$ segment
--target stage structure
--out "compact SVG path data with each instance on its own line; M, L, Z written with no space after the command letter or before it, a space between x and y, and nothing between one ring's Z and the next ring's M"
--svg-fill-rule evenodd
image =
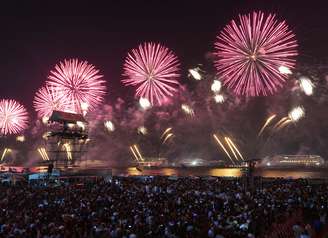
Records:
M50 129L47 134L45 139L46 146L46 150L49 158L48 162L52 163L56 167L66 167L76 165L76 162L80 161L83 154L87 153L88 141L89 143L88 133L87 122L84 117L80 114L71 113L59 111L54 111L48 121L48 125Z

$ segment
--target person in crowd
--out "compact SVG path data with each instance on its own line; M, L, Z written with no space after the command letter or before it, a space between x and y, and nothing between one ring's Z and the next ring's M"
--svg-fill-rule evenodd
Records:
M147 179L135 177L114 177L110 182L98 179L89 181L83 180L64 183L59 186L16 185L16 186L0 185L0 237L59 238L82 238L86 237L97 238L107 237L118 238L151 238L155 237L176 238L210 237L208 238L269 237L276 232L283 232L280 227L297 211L302 210L305 216L312 219L306 222L311 223L314 229L305 226L301 222L292 224L289 229L297 237L309 237L312 230L322 230L327 211L328 191L326 184L316 184L310 185L304 180L290 180L276 179L261 182L261 186L257 186L251 191L245 189L240 179L230 179L218 178L214 180L208 180L204 178L180 178L176 180L171 180L167 177L152 177Z

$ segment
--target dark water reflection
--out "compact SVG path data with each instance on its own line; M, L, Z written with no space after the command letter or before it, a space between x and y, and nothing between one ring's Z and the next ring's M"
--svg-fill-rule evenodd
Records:
M112 170L113 175L133 175L131 176L140 175L151 175L174 176L211 176L234 177L241 177L242 173L240 168L208 168L204 167L192 168L150 168L139 170L133 166L129 168L115 169ZM328 170L308 169L297 168L299 169L276 169L256 170L254 174L258 176L269 177L273 177L296 178L328 178Z

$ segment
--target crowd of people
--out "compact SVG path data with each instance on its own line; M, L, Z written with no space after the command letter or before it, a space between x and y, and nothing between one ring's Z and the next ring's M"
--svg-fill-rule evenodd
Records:
M41 184L35 185L22 184L13 186L7 185L0 185L0 237L74 238L81 237L106 237L119 238L164 237L168 238L185 237L233 238L238 237L269 237L277 226L296 214L300 214L294 224L290 224L295 237L313 237L314 232L319 232L324 228L328 199L328 192L327 185L323 183L311 183L306 180L293 180L275 179L268 181L255 179L254 186L246 186L243 180L235 178L228 179L220 178L181 178L159 177L114 177L108 180L96 179L89 180L85 178L77 181L48 185Z

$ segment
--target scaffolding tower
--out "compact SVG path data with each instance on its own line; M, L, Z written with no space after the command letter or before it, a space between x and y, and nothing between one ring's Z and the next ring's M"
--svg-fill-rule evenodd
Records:
M65 112L59 111L53 111L53 112L48 122L50 130L47 134L47 139L45 140L46 146L46 150L48 154L48 164L52 163L56 169L61 167L65 168L76 165L76 162L81 161L82 156L87 153L88 144L89 140L88 135L87 124L88 124L83 115L79 114Z

